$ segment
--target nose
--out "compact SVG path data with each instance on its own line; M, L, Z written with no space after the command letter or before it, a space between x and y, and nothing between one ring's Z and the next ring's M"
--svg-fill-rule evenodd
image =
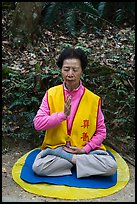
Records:
M74 74L72 69L70 69L68 73L68 76L70 77L74 76L72 75Z

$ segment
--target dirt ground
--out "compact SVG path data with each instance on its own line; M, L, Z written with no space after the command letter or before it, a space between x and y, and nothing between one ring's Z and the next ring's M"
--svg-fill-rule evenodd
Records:
M14 148L8 149L5 148L2 155L2 202L135 202L135 167L127 162L130 170L130 179L127 185L122 189L120 191L109 196L106 196L101 198L85 200L65 200L53 198L44 197L33 194L26 191L22 188L16 183L14 181L12 178L12 168L15 162L22 156L26 153L31 150L30 147L28 147L24 145L20 146L15 146Z

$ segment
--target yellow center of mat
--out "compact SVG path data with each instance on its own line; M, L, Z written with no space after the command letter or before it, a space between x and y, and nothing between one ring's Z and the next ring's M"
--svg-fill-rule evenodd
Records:
M20 174L26 158L30 152L34 150L34 149L27 153L19 159L18 160L14 165L12 169L12 174L13 180L25 190L31 193L39 195L46 197L56 198L65 199L90 199L108 196L119 191L120 190L125 187L129 180L129 169L127 164L123 158L115 151L109 147L107 146L106 145L107 150L109 150L114 156L116 160L118 166L117 173L117 183L115 186L105 189L86 188L82 188L72 187L60 185L55 185L43 183L35 184L31 184L24 181L20 178ZM38 149L40 148L35 148Z

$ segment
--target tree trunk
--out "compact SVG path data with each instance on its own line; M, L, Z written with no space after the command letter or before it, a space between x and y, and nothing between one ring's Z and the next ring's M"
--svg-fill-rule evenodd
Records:
M24 43L26 44L31 43L29 44L33 43L34 37L35 37L39 34L38 33L40 26L39 27L41 20L41 14L43 7L43 2L17 2L16 8L15 11L13 18L11 27L11 31L13 36L13 42L15 46L16 46L20 45Z

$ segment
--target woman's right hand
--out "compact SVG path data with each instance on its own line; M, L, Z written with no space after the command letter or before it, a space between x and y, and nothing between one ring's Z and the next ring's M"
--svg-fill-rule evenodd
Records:
M71 108L71 96L69 96L71 95L67 96L65 103L64 110L64 114L67 116L69 116Z

